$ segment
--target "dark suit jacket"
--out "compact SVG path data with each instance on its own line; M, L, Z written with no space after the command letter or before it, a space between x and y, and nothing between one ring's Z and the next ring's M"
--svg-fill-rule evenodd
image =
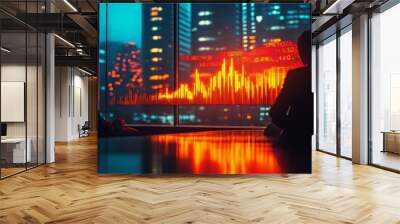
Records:
M313 96L311 90L311 71L309 67L303 67L288 72L284 85L276 101L272 107L270 113L271 118L273 123L282 129L283 129L284 133L291 136L296 136L300 137L305 136L311 136L313 133Z

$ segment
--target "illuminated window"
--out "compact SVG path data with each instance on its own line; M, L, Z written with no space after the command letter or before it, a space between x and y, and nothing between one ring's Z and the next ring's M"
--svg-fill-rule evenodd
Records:
M156 35L152 36L152 39L155 40L161 40L162 38L163 37L159 35Z
M162 17L153 17L152 16L151 21L162 21Z
M213 23L209 20L200 20L198 24L201 26L207 26L212 24Z
M270 40L272 41L270 42L278 43L282 41L280 38L275 38Z
M271 26L270 29L273 30L282 30L286 28L283 26Z
M152 27L152 31L156 31L160 29L158 28L160 27L154 26Z
M150 14L150 16L158 16L158 11L151 11Z
M154 11L159 11L160 12L164 9L160 6L154 6L156 7L152 7L151 10Z
M201 11L197 14L200 16L207 16L212 15L212 12L210 11Z
M153 85L151 88L155 90L162 89L163 87L163 85L161 84L157 85Z
M275 10L270 13L273 15L279 15L280 13L280 11Z
M215 41L215 38L213 37L199 37L198 40L200 42Z
M212 49L209 47L199 47L198 50L201 51L209 51Z
M154 62L158 62L162 61L162 58L160 57L153 57L151 60Z
M154 75L150 75L149 78L151 80L165 80L169 78L169 74L156 74Z
M151 67L150 66L150 71L158 71L162 69L162 68L158 66L159 67L153 67L155 66Z
M150 51L152 53L162 53L163 51L163 49L161 48L151 48Z

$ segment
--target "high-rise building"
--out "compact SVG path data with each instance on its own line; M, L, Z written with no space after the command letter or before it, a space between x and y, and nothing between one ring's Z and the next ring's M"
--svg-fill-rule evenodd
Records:
M309 9L307 5L296 6L288 4L287 5L277 4L269 4L264 7L258 7L255 12L257 38L257 45L262 44L276 38L285 39L291 39L296 38L299 34L299 30L305 29L307 25L310 18Z
M174 78L174 50L173 46L174 38L174 25L173 4L143 4L143 37L145 37L143 40L143 69L147 91L147 93L154 93L163 90L173 88Z
M237 9L239 9L239 13L236 13L237 17L239 17L235 20L240 24L237 24L237 30L242 32L236 32L238 33L241 40L241 43L242 49L246 50L250 50L255 48L257 39L256 26L256 18L255 9L256 11L255 3L243 3L241 4L236 4Z
M192 8L192 42L193 54L211 54L215 52L232 50L236 47L235 42L235 35L231 35L235 32L235 5L217 4L199 4Z
M178 7L178 12L177 12L179 20L178 23L178 40L179 56L186 55L191 55L192 53L192 39L191 41L192 33L192 18L191 5L190 3L187 3L183 4L179 4ZM190 62L183 60L179 60L179 73L186 74L190 74L191 70L191 66Z

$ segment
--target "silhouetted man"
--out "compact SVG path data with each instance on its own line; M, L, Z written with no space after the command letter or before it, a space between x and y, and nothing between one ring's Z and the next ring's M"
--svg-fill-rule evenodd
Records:
M298 38L298 50L304 67L299 68L289 71L286 78L282 89L276 101L272 107L270 113L272 124L266 128L265 135L273 135L273 132L279 132L280 139L283 141L291 141L292 143L301 147L311 147L311 137L313 133L313 98L311 90L311 70L310 66L311 60L311 33L307 30Z

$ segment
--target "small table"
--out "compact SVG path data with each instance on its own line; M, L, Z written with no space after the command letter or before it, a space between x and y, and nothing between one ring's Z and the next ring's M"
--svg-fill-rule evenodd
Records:
M383 151L381 152L390 152L398 154L400 154L400 131L385 131L380 133L384 134L383 135Z
M31 140L29 137L28 139L22 138L7 138L5 139L1 139L2 150L1 154L4 159L9 163L19 164L22 163L31 162ZM25 139L27 143L26 146L26 151L25 148Z

